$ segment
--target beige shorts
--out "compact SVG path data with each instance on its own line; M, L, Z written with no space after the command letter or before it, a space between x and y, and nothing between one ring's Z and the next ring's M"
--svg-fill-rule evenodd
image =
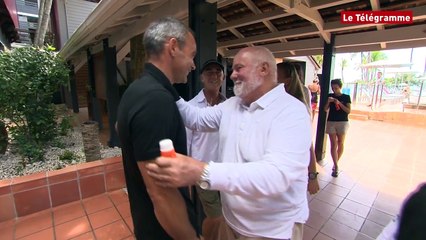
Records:
M349 122L347 121L327 121L326 128L326 133L329 134L333 134L342 135L346 134L347 131L349 127Z
M197 192L203 207L204 212L206 216L206 217L215 218L221 216L222 216L222 208L219 191L205 190L202 189L198 186L196 186L196 190Z
M223 233L223 234L219 236L226 236L218 239L219 240L225 239L228 240L276 240L274 239L262 237L250 237L244 236L240 234L234 230L225 222L226 223L222 225L223 227L219 230L224 232ZM293 227L292 235L291 240L303 240L303 226L305 226L301 223L295 223Z

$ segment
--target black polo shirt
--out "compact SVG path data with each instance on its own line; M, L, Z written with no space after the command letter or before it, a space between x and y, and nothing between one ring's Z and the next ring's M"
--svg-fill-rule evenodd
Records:
M148 194L140 171L136 161L145 161L154 159L160 155L159 146L159 141L163 139L168 138L173 141L176 152L183 154L187 154L186 140L186 134L184 125L176 105L175 101L179 96L166 76L157 68L151 64L146 64L144 73L141 78L133 82L125 92L121 100L118 111L118 131L122 148L123 162L134 228L134 232L137 238L147 240L171 239L158 222L155 215L152 202ZM179 189L185 200L191 222L195 228L195 216L194 207L191 200L190 201L187 187Z

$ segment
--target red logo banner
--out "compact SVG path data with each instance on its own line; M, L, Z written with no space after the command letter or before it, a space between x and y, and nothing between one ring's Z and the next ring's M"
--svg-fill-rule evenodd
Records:
M413 24L413 15L412 11L341 11L341 23L346 24Z

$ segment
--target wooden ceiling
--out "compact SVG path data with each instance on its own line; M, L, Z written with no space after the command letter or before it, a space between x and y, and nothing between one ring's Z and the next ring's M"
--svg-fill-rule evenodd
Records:
M239 48L256 45L262 45L270 49L276 57L303 56L318 55L323 53L324 42L330 42L331 34L335 36L336 53L419 47L426 46L426 0L207 0L213 4L217 4L217 51L225 57L233 57ZM61 50L61 54L66 58L80 63L85 60L85 49L90 47L94 53L102 50L102 39L108 37L110 46L116 46L118 53L117 61L121 61L129 51L129 40L133 37L144 32L149 23L162 16L172 15L184 21L188 19L188 1L182 0L131 0L109 1L104 0L100 2L93 12L72 36ZM365 25L345 24L340 23L340 12L350 10L413 10L413 24L405 25L364 24Z
M341 0L334 1L330 0L296 0L292 1L274 0L242 0L238 1L218 1L218 40L218 50L225 56L233 56L239 48L252 45L264 45L273 51L277 57L294 56L301 56L322 54L324 41L329 42L331 34L335 35L336 52L351 52L426 46L426 1L406 0ZM345 11L365 11L368 10L413 10L414 23L410 25L364 25L342 24L340 20L340 12Z

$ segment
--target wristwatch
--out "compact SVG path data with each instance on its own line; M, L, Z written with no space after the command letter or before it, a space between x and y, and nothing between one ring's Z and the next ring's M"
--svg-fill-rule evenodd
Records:
M210 189L210 184L209 171L210 165L208 164L207 163L204 167L203 171L201 175L200 179L197 183L201 189L206 190Z
M308 179L311 180L315 180L316 179L318 174L320 173L317 172L309 172L308 175Z

